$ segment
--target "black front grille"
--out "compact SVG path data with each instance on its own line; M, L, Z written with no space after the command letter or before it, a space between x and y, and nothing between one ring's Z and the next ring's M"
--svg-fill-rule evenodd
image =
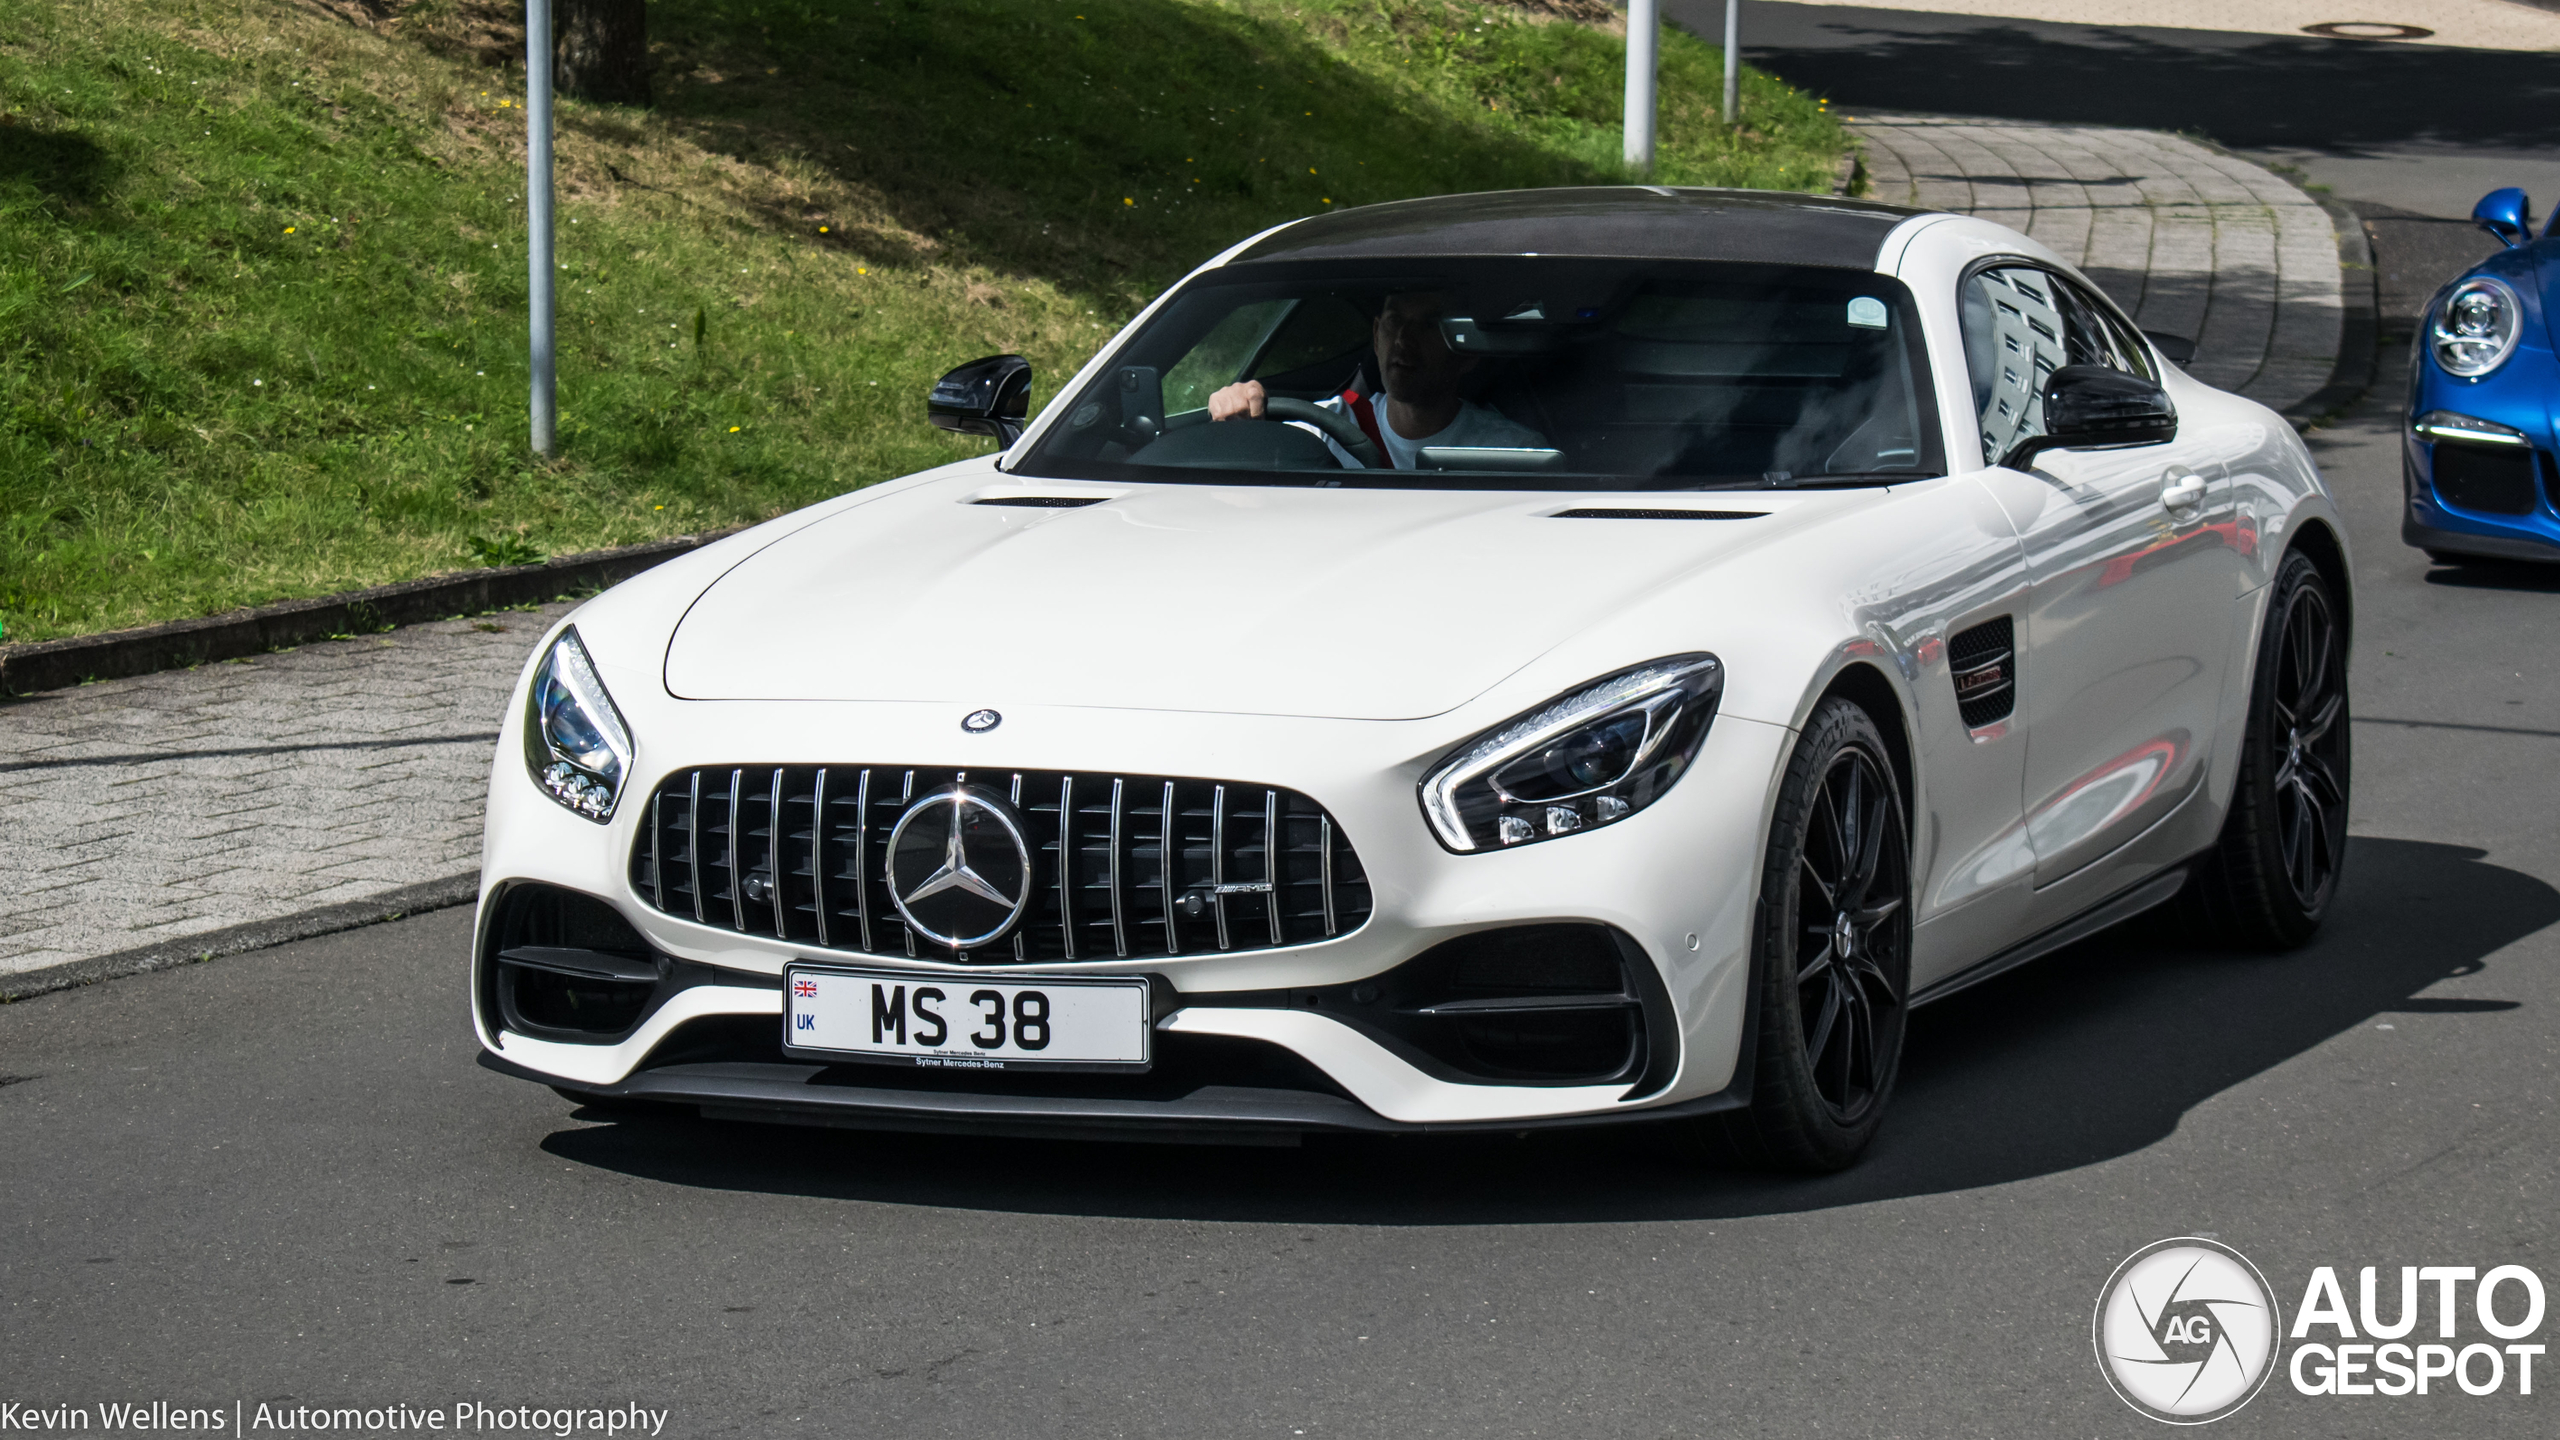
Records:
M2433 480L2439 497L2447 505L2473 511L2502 514L2530 514L2537 506L2534 451L2514 448L2495 449L2440 442L2433 447Z
M1006 795L1024 820L1034 855L1034 897L1019 927L993 945L955 958L991 964L1231 952L1314 942L1355 930L1371 912L1370 890L1354 849L1320 805L1296 792L1263 785L1155 776L892 767L755 765L679 770L656 787L630 864L631 882L641 898L663 912L738 931L836 951L953 958L953 951L910 931L890 899L885 871L889 834L914 798L959 780Z
M1947 651L1953 684L1964 723L1970 729L1980 729L2008 717L2013 712L2016 698L2013 618L2003 616L1966 629L1948 638Z

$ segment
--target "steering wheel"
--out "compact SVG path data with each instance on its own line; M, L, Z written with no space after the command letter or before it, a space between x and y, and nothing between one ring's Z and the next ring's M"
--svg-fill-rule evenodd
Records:
M1391 468L1379 447L1349 415L1325 409L1307 401L1283 397L1266 397L1264 404L1266 418L1281 421L1299 421L1313 425L1347 451L1365 467L1378 469Z

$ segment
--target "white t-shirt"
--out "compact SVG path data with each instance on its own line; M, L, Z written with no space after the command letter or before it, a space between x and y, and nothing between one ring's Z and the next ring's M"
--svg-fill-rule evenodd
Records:
M1502 448L1543 448L1549 444L1545 437L1488 406L1462 400L1458 415L1441 432L1410 440L1397 432L1387 415L1384 393L1368 397L1392 468L1410 470L1419 468L1419 452L1425 445ZM1292 422L1322 438L1340 463L1349 468L1365 468L1338 443L1304 422ZM1349 415L1350 406L1338 396L1317 402L1318 407Z

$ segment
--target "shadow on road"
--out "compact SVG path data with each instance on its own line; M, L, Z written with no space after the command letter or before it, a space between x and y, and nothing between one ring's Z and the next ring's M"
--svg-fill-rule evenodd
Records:
M1747 5L1743 43L1751 62L1851 108L1963 114L2199 132L2229 146L2293 146L2351 154L2362 146L2434 140L2527 149L2560 140L2560 74L2542 54L2211 31L2076 25L1831 6ZM1721 0L1667 0L1665 16L1700 34L1721 33Z
M2136 1152L2170 1135L2188 1109L2381 1014L2482 1014L2517 1008L2513 1002L2422 997L2437 980L2480 972L2488 955L2560 919L2560 891L2460 846L2367 838L2351 844L2348 890L2319 943L2289 955L2251 958L2162 948L2132 933L2101 938L1916 1015L1902 1090L1882 1141L1857 1170L1811 1181L1703 1167L1662 1127L1534 1136L1321 1141L1297 1150L1052 1143L648 1120L556 1131L543 1148L566 1160L674 1184L876 1202L1069 1215L1375 1225L1595 1222L1791 1213L1993 1185L2087 1166Z
M2560 593L2560 565L2480 559L2467 559L2456 565L2435 565L2424 577L2427 584L2462 589L2487 589L2543 593Z

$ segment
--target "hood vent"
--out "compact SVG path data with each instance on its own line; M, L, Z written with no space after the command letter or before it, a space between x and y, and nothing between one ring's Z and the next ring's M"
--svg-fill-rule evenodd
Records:
M1101 503L1112 496L1008 495L977 498L969 504L1028 508L1078 508Z
M1947 647L1953 686L1963 720L1968 729L1979 730L2011 716L2016 698L2013 618L2004 616L1971 627L1948 638Z
M1587 507L1570 509L1555 513L1554 518L1624 520L1739 520L1762 518L1768 512L1752 512L1692 509Z

